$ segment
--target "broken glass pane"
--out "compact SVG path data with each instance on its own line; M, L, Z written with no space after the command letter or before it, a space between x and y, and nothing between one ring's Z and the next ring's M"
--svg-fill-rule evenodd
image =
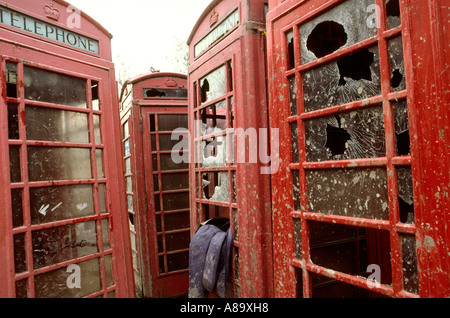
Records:
M88 115L83 113L40 107L26 106L26 134L28 140L51 141L89 143Z
M214 201L229 202L230 198L229 191L229 184L228 173L226 172L219 172L218 175L218 180L217 184L214 188L214 192L210 199Z
M410 155L410 145L409 122L408 115L407 100L402 100L398 101L392 103L393 107L396 141L396 145L397 155L400 156L406 155Z
M390 29L399 26L401 23L399 0L385 0L386 6L387 24L387 28Z
M381 88L378 47L374 46L366 49L362 49L337 60L310 70L305 72L303 76L304 98L306 112L343 104L363 99L381 94Z
M373 36L377 34L375 6L375 0L348 0L336 6L324 13L312 19L301 26L299 31L300 35L301 54L302 64L307 63L336 51L342 48L350 46Z
M414 224L414 204L413 185L412 172L411 167L397 167L398 188L399 194L399 205L400 221L403 223Z
M94 215L94 209L92 185L72 185L68 186L57 186L37 188L30 188L30 208L31 224L39 224Z
M312 161L341 160L348 159L371 158L383 157L386 155L385 146L385 133L382 106L374 106L376 107L365 108L354 111L309 120L305 121L306 152L307 160Z
M226 101L224 100L212 105L205 108L200 111L201 119L201 135L211 134L222 131L226 129Z
M416 243L416 239L414 235L402 234L402 243L403 265L403 289L409 292L417 294L419 293L418 270L417 264Z
M18 97L17 68L17 64L8 62L6 62L6 95L7 97L16 98Z
M385 168L370 168L362 169L356 168L350 169L312 170L306 172L308 206L307 204L308 211L342 216L373 219L388 220L389 217L387 182L387 173Z
M293 69L295 66L295 62L294 45L293 32L292 30L286 34L287 47L288 51L288 69Z
M225 65L223 65L206 76L199 80L200 82L201 104L208 102L217 98L225 94L226 92L226 72Z
M203 167L225 166L226 164L227 155L226 136L218 136L210 139L206 141L202 141L202 163Z
M403 46L402 37L398 35L398 37L388 40L387 44L388 46L389 59L391 72L391 87L392 91L398 91L406 89L405 72L403 57Z
M77 78L70 76L27 66L24 66L24 80L25 98L31 100L73 106L83 108L87 108L86 99L86 80L81 78Z

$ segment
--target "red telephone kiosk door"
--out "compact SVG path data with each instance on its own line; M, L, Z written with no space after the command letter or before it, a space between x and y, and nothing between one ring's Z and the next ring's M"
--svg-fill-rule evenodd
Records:
M280 169L272 177L275 296L283 297L449 297L448 256L448 187L449 175L448 108L445 104L448 100L448 76L444 76L441 67L448 59L444 18L448 10L438 5L439 1L349 0L269 1L268 31L270 106L271 126L280 130Z
M131 281L129 241L123 230L123 181L120 177L120 139L113 64L110 61L110 35L94 21L82 13L78 16L82 27L75 29L66 25L69 13L65 1L11 1L7 4L0 0L1 19L0 28L1 76L0 123L0 192L0 297L67 297L128 297L134 295Z

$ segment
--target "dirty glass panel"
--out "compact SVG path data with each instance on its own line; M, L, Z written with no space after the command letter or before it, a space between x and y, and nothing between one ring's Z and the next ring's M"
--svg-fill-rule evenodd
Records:
M16 291L16 298L28 298L28 279L24 279L22 280L16 281L15 285Z
M87 108L86 97L86 80L81 78L74 77L27 66L24 66L24 82L25 98L30 100L73 106L83 108Z
M98 185L99 193L100 209L100 213L103 214L103 213L107 213L106 205L105 188L105 184L100 184Z
M407 101L405 100L398 101L392 102L394 117L395 130L396 140L396 148L398 156L409 155L411 154L410 149L410 142L409 123L408 114Z
M10 170L10 174L11 182L13 183L22 181L20 165L20 156L21 158L20 151L20 146L10 146L9 149Z
M293 222L294 242L295 251L295 255L294 257L300 260L302 260L302 254L303 256L302 249L302 241L301 232L302 234L301 227L301 220L294 217Z
M172 190L189 189L189 175L186 173L178 173L174 174L163 174L161 175L162 179L162 187L163 191Z
M186 193L182 193L164 194L163 197L163 203L164 211L173 210L189 209L189 194L187 191Z
M414 235L402 234L402 244L403 266L403 289L408 292L417 294L419 293L418 270L417 262L416 245L416 239Z
M292 170L293 179L292 192L294 205L293 207L295 211L300 211L301 207L300 187L300 179L299 170Z
M370 168L364 169L356 168L354 169L344 169L314 170L306 171L308 204L307 207L308 211L342 216L374 219L389 220L387 184L387 171L383 168Z
M354 111L319 118L305 121L306 153L307 161L320 161L368 158L386 157L384 119L382 105L374 107L366 108Z
M190 221L189 212L183 212L181 213L174 213L164 214L164 225L165 231L169 231L181 229L188 229L190 226Z
M107 287L111 286L115 283L114 282L112 275L112 255L110 254L104 256L105 265L106 283Z
M232 177L232 201L233 203L237 203L237 193L236 176L236 171L231 171Z
M172 131L176 129L183 128L188 129L188 116L186 115L158 115L158 129L160 132L163 131Z
M390 29L399 26L401 23L399 0L385 0L386 6L387 24L387 28Z
M82 223L72 224L51 228L39 230L32 232L33 258L34 269L40 268L80 257L89 255L98 252L96 229L96 221L91 221Z
M296 77L294 76L292 76L288 78L289 83L290 99L290 106L291 114L292 116L297 115L297 90Z
M208 102L217 98L225 94L226 92L226 71L225 64L210 73L204 77L200 79L200 86L201 104Z
M100 116L98 115L93 115L94 129L95 144L101 144L102 142L101 129L101 125Z
M232 219L233 231L232 229L233 235L233 240L238 241L239 241L239 234L238 217L238 210L233 208L232 211L231 216L232 214Z
M14 98L18 98L17 73L17 64L9 62L6 62L6 96L9 97Z
M411 167L397 167L398 192L399 198L399 205L400 221L403 223L413 224L415 220L414 209L413 181L412 176L412 172Z
M377 33L376 9L374 0L347 0L329 10L301 25L299 30L300 38L302 65L316 59L332 53L342 48L350 46L371 37L375 36Z
M181 253L168 254L167 256L167 260L168 272L171 272L186 269L189 267L189 252L183 252Z
M86 179L92 178L91 170L90 149L78 148L36 147L30 146L28 149L28 169L30 181L61 180Z
M19 105L15 104L8 103L8 138L11 139L19 139L19 127L18 110L18 106Z
M183 161L180 163L175 163L172 159L172 155L170 154L160 154L160 159L161 171L176 170L188 169L188 163Z
M162 151L172 151L177 144L178 149L189 150L187 149L188 145L186 137L187 138L188 138L186 134L182 134L173 132L175 133L169 134L159 134L159 150ZM154 139L155 145L155 149L152 149L152 151L156 151L156 135ZM186 145L182 144L186 142Z
M25 248L25 233L22 233L14 235L14 259L15 273L19 273L26 272L27 270L27 266Z
M14 228L19 227L23 225L23 190L21 189L11 189L11 198L12 214L13 226Z
M298 163L299 161L299 151L298 124L297 122L292 122L294 123L290 123L291 131L291 136L292 156L292 162L294 163Z
M310 70L305 72L303 76L304 98L306 112L343 104L363 99L381 94L381 86L379 60L378 48L376 46L362 49L337 60Z
M42 107L26 106L25 116L26 120L26 134L28 140L57 141L62 142L70 142L89 143L88 115L83 113L47 108Z
M190 234L188 230L184 232L174 233L166 233L165 236L166 250L167 252L172 251L180 250L181 249L185 249L189 247L190 238Z
M406 89L405 70L403 56L403 46L402 37L398 35L398 37L388 40L387 45L388 45L389 61L391 73L391 91L398 91Z
M93 259L76 264L75 263L75 268L64 267L54 271L35 276L35 296L38 298L80 298L101 290L100 277L100 268L98 259ZM75 284L78 280L73 275L75 275L80 272L79 281L81 288L70 288L68 283ZM75 287L72 284L71 287Z
M109 231L110 230L109 225L109 219L106 218L101 220L102 235L103 247L104 250L107 250L111 248L110 244Z
M97 169L97 178L103 178L105 177L103 167L103 151L100 149L96 149L95 151L96 155Z
M39 224L94 215L94 206L92 185L69 185L67 186L57 186L37 188L30 188L30 206L31 224Z
M154 202L155 210L156 212L161 211L160 200L160 194L156 194L154 197Z

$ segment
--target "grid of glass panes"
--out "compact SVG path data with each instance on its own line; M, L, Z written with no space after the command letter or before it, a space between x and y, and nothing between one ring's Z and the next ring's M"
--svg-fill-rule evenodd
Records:
M192 214L197 218L197 225L214 217L225 217L229 219L234 241L232 261L234 284L233 290L236 297L239 297L239 271L238 262L239 258L238 225L238 212L236 182L235 137L233 130L235 124L234 97L232 60L229 60L194 82L194 106L189 109L193 112L194 126L194 152L195 177L193 186L195 186L195 210Z
M78 77L6 58L2 64L6 77L6 95L10 173L10 214L13 228L14 274L16 297L105 297L114 296L116 287L112 275L112 254L109 231L109 214L106 194L107 180L103 169L104 147L102 140L102 112L100 108L101 80Z
M348 0L344 1L329 1L319 14L285 29L286 79L289 88L291 116L287 118L292 138L291 176L293 181L293 217L296 256L293 263L297 270L298 297L333 297L337 295L347 297L360 297L376 295L414 297L418 294L418 280L415 241L414 208L407 98L403 57L401 14L402 9L398 0ZM367 279L378 279L379 287Z
M189 189L188 144L177 150L175 146L184 140L187 140L188 118L187 114L167 113L150 114L150 134L151 142L154 209L156 240L159 267L158 271L160 276L179 273L188 272L189 260L190 226Z

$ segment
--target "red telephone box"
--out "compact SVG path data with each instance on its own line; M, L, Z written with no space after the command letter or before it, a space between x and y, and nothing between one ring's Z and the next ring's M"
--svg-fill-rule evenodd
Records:
M268 8L264 1L223 1L215 0L206 8L192 31L188 41L190 56L189 79L189 129L191 136L190 186L191 190L191 230L193 235L201 223L214 217L224 217L229 219L234 240L232 260L232 284L228 286L227 294L232 297L270 297L272 293L272 246L271 223L270 174L270 161L261 159L267 157L269 137L266 80L265 14Z
M134 273L137 295L141 297L173 297L187 295L189 274L188 270L190 233L189 184L188 153L187 76L182 74L157 72L139 76L129 80L123 86L120 99L123 151L130 234L132 244Z
M448 48L449 36L446 32L448 9L435 1L391 0L319 0L309 1L269 0L268 32L270 110L271 127L280 129L280 168L272 177L275 297L446 297L450 295L448 252L449 236L449 100L449 72L445 71L449 61Z
M131 256L124 220L125 204L121 199L124 187L120 169L120 140L118 106L114 69L111 59L110 34L86 14L72 8L64 1L39 1L14 0L8 2L0 1L1 101L0 147L1 151L0 162L0 297L128 297L134 295L132 283Z

